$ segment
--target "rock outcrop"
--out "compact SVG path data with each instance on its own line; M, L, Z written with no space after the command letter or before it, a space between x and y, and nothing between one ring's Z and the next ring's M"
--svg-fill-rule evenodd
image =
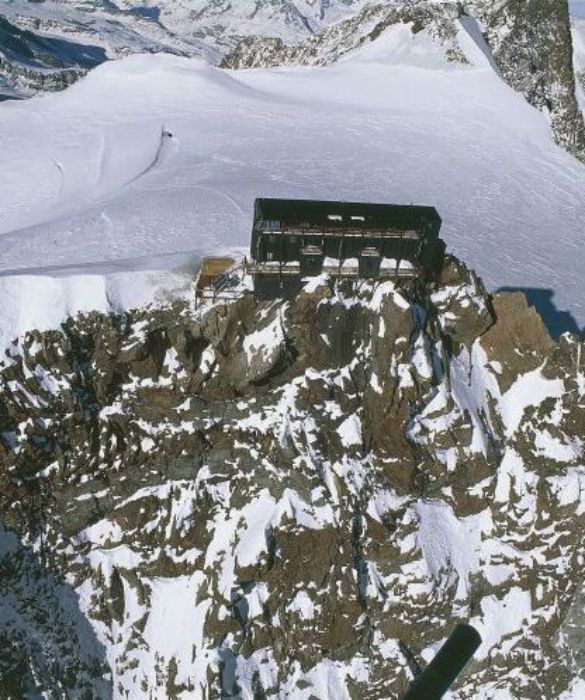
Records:
M424 31L443 49L446 59L453 62L467 63L466 59L457 39L456 21L461 13L460 6L450 3L439 3L420 2L406 5L368 4L362 11L349 18L328 27L299 43L287 44L281 37L263 38L253 36L242 39L236 47L224 56L221 65L226 68L272 67L286 65L328 65L334 63L347 54L375 40L388 30L399 25L410 25L413 35Z
M495 3L491 0L472 0L464 5L482 21L487 40L505 80L534 106L548 114L557 143L579 158L585 161L585 122L576 97L575 68L573 64L573 45L568 2L556 0L509 0L503 3Z
M318 278L291 300L260 301L250 294L196 310L183 303L112 317L96 314L70 319L58 332L32 332L14 342L0 370L0 515L8 531L0 536L0 567L18 601L20 616L0 617L0 676L17 698L31 689L102 697L205 698L211 697L396 698L410 683L409 654L427 660L458 621L472 621L484 643L458 685L454 698L488 698L505 689L515 698L559 698L583 672L581 643L574 633L580 589L585 511L585 358L583 338L567 335L554 343L536 313L518 293L489 296L476 276L451 257L438 284L347 282ZM38 669L28 674L9 673L14 668Z

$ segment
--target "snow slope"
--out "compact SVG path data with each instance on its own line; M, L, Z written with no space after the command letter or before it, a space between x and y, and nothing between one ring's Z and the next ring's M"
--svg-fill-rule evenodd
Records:
M553 290L556 307L572 313L580 326L585 325L585 296L582 291L583 245L585 226L585 168L553 144L547 120L505 84L493 69L480 37L461 26L460 42L472 64L468 66L448 64L441 49L424 31L414 36L402 25L332 67L223 71L197 60L166 56L135 56L101 66L65 92L0 105L0 293L19 288L11 297L10 327L22 330L21 309L55 307L42 284L14 283L14 272L63 278L75 271L106 273L114 260L143 282L148 269L166 269L199 256L247 246L255 196L301 197L423 203L436 206L444 219L443 235L452 250L478 271L488 285ZM8 332L6 307L0 313L0 325Z

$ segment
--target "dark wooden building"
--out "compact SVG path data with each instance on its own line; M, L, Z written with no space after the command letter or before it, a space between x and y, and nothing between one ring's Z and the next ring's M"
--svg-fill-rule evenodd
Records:
M441 220L437 211L433 207L304 200L256 199L251 244L251 264L249 268L255 279L255 292L267 296L277 296L293 292L300 287L302 278L318 275L324 272L341 277L392 278L419 276L430 279L440 271L446 246L439 237Z

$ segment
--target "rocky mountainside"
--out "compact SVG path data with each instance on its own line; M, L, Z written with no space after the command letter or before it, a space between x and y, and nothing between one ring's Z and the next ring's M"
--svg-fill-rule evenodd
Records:
M458 20L462 14L460 8L452 3L439 4L424 2L406 5L388 4L375 4L366 6L361 12L328 28L300 43L287 45L281 38L266 38L250 37L243 40L222 59L222 66L228 68L274 67L284 65L330 65L359 48L367 45L382 36L385 32L403 25L409 25L413 36L425 32L431 41L441 45L448 60L465 64L467 60L458 40Z
M224 47L231 46L240 38L252 35L261 36L279 36L293 42L301 40L319 31L341 18L358 10L366 4L368 0L240 0L236 3L225 0L177 0L160 6L160 21L183 37L193 36ZM141 0L120 0L119 5L125 8L135 8L144 4Z
M61 89L85 74L86 70L102 61L134 53L169 53L186 56L204 56L213 63L218 63L222 54L246 36L281 36L295 43L362 6L365 0L322 0L316 3L309 0L249 0L245 2L231 3L224 0L176 0L161 4L147 0L45 0L38 2L23 0L7 0L0 8L0 97L27 97L40 91Z
M449 258L439 282L428 288L416 283L334 282L316 277L292 300L261 301L243 289L232 301L195 308L184 302L112 316L95 313L69 319L59 331L31 332L13 342L0 368L0 511L5 529L0 534L0 575L9 583L0 590L0 685L8 696L200 698L395 698L409 685L411 655L427 661L458 620L472 621L484 642L454 693L454 698L578 698L585 645L580 625L585 511L585 339L569 334L554 342L537 314L519 293L487 294L479 279L455 258Z
M170 53L183 56L206 55L216 61L215 53L194 39L187 41L174 34L154 18L130 10L124 11L107 2L82 3L52 2L27 2L15 0L0 6L0 98L23 98L43 91L63 89L84 75L90 69L109 59L116 59L132 53Z
M0 89L5 97L38 91L63 89L74 82L91 68L106 60L105 52L97 47L74 43L54 38L42 37L28 30L19 28L0 15Z

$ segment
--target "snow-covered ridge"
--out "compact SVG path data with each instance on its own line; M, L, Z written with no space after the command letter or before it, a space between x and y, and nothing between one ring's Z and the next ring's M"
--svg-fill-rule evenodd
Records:
M505 9L489 0L474 0L467 4L448 2L427 2L423 0L412 3L381 3L368 5L355 15L323 30L299 43L283 41L280 37L262 40L252 36L242 40L223 60L223 65L231 67L252 67L286 65L319 65L336 61L350 51L377 38L387 30L401 23L411 24L413 34L424 31L443 47L446 57L451 61L464 62L469 58L457 40L457 26L462 24L475 46L473 52L477 58L478 50L497 72L531 104L547 115L557 142L578 158L585 161L585 122L576 98L569 9L566 1L543 0L544 7L528 6L521 2L508 2Z
M315 3L289 0L276 0L229 3L213 0L174 0L159 5L146 3L141 0L122 0L116 3L91 0L44 0L41 4L22 0L8 0L0 5L0 36L4 37L4 50L0 44L0 99L26 97L42 91L63 89L81 76L90 68L102 61L136 53L164 53L205 56L211 63L218 63L223 52L231 47L243 36L281 36L291 41L299 40L350 13L364 4L363 0L344 0L340 2Z
M139 271L65 274L50 276L45 273L4 276L0 276L0 296L2 300L0 311L0 355L16 339L34 329L42 331L59 329L68 318L93 311L108 314L120 313L131 309L168 302L170 298L190 299L193 293L192 276L189 272L151 270Z

